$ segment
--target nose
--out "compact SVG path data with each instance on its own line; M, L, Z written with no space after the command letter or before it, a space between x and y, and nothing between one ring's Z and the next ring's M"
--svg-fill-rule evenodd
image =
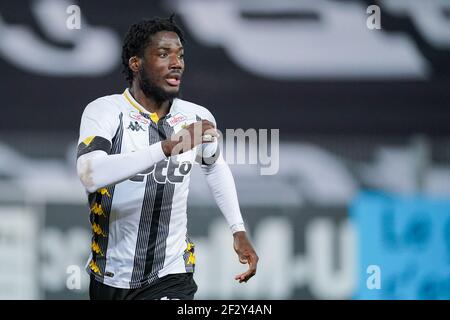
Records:
M180 57L176 54L175 54L171 56L169 67L170 70L182 70L184 66L184 63Z

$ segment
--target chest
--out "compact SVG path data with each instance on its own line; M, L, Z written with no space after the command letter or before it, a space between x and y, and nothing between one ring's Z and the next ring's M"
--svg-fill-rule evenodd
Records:
M155 143L169 139L173 135L182 130L185 125L188 125L197 121L195 113L194 115L176 113L166 118L162 118L157 123L137 111L131 111L123 115L123 119L122 123L123 127L123 137L121 153L132 152L139 150ZM179 163L186 162L192 163L195 158L196 148L189 151L171 158Z

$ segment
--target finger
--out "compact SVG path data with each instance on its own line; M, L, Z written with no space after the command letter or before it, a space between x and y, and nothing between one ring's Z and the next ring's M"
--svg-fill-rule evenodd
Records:
M250 255L247 260L249 265L249 269L245 272L234 277L237 281L238 279L240 283L245 282L246 282L252 277L256 274L257 264L257 257L252 255Z
M215 137L219 137L219 133L215 128L211 127L212 128L208 128L203 131L203 135L207 134L211 135Z
M206 130L203 132L202 138L202 141L206 143L211 142L215 142L217 137L219 137L219 133L214 129L212 128L210 128Z
M215 128L215 125L211 122L207 120L204 120L200 121L194 122L188 125L185 124L181 126L182 129L197 128L204 128L202 129L211 128Z
M249 271L253 272L254 275L256 273L257 265L257 257L254 255L250 255L248 259L249 269Z
M202 121L200 121L190 124L189 126L185 128L188 132L192 132L193 129L194 134L200 134L203 136L207 136L204 138L204 142L209 142L214 141L215 137L219 138L219 134L212 123L206 120Z
M211 136L213 135L207 134L205 135L203 135L202 138L202 143L210 143L215 141L215 137Z
M210 121L206 120L202 120L202 122L201 120L202 126L209 126L213 128L215 128L215 125Z
M235 280L237 280L241 283L243 282L247 282L249 279L255 275L256 271L253 271L249 269L245 272L241 274L235 276Z
M202 136L202 142L205 143L210 143L215 142L217 138L215 136L208 134L206 134Z
M248 263L248 259L244 256L240 256L239 259L240 263L242 264L246 264Z

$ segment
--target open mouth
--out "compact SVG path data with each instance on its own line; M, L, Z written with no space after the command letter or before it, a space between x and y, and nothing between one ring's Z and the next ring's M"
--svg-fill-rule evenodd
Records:
M168 75L165 79L167 83L171 86L176 87L180 85L181 81L181 75L179 74L170 74L172 75Z

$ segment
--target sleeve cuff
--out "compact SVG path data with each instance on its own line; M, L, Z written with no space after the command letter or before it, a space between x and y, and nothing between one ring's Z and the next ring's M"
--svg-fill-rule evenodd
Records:
M244 232L246 231L245 227L243 223L239 223L232 225L230 228L233 234L237 232L244 231Z

